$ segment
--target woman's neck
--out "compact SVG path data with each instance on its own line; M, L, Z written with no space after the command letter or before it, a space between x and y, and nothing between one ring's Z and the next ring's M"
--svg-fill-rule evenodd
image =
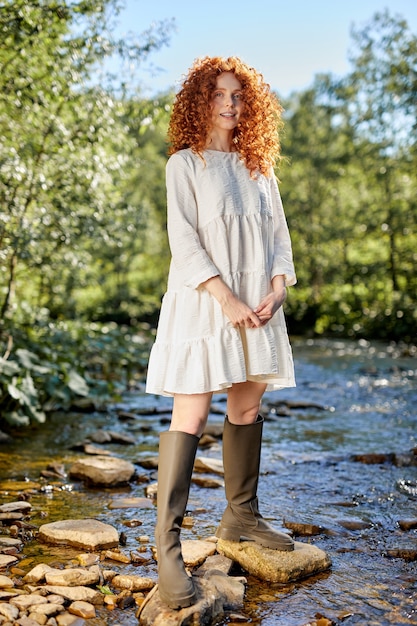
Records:
M207 141L206 149L224 152L234 152L235 148L233 142L233 136L228 134L223 136L216 135L209 138L208 143Z

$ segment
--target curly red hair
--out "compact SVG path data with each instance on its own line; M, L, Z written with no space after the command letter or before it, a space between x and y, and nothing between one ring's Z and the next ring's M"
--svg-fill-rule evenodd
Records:
M243 62L237 57L204 57L196 60L190 69L175 99L168 130L169 150L170 155L182 149L189 148L201 156L206 147L207 141L211 127L211 99L216 86L216 79L222 72L232 72L241 84L245 106L238 125L234 130L233 143L251 174L261 173L267 176L280 157L279 129L282 125L281 114L283 110L277 98L260 73Z

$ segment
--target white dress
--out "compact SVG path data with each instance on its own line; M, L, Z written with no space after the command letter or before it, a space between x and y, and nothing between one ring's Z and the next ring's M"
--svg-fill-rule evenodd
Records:
M295 386L293 359L282 306L265 326L251 329L235 328L224 314L218 301L200 284L218 274L237 296L252 308L256 308L271 288L271 279L276 275L285 275L286 286L296 283L290 238L275 176L267 177L260 175L254 180L236 152L229 153L210 150L204 151L204 160L186 148L169 157L166 167L168 234L172 258L169 272L167 289L162 301L156 339L152 347L148 367L146 391L157 395L190 394L224 391L233 384L249 380L266 383L269 390Z

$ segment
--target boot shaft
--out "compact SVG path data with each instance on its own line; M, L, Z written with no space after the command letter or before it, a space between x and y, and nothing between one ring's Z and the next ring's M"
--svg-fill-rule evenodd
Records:
M176 431L167 431L160 434L158 469L157 510L157 533L164 533L174 530L179 532L181 527L188 499L195 458L199 441L198 437L184 432Z
M226 416L223 434L223 459L226 499L237 504L243 504L251 501L256 498L260 465L263 424L263 418L259 416L255 423L247 425L239 425L231 424Z

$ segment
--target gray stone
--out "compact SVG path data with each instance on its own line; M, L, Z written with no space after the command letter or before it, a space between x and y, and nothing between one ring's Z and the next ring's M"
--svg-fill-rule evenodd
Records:
M6 588L10 588L14 587L14 583L12 579L11 580L8 576L2 575L0 575L0 587L1 589Z
M202 564L208 557L214 555L216 551L216 544L215 542L200 540L183 540L181 543L183 559L186 566L192 568Z
M39 626L39 622L27 616L24 615L18 619L14 624L14 626Z
M5 568L12 564L12 563L16 563L17 560L18 562L18 558L14 556L4 555L5 554L0 554L0 568Z
M23 542L20 539L2 535L1 537L0 535L0 546L3 547L9 547L20 548L23 546Z
M65 612L59 615L58 615L56 619L58 626L85 626L85 621L83 618L73 615L68 612Z
M49 593L59 595L68 600L73 601L84 601L89 602L95 605L99 605L103 604L103 595L98 591L88 587L80 586L75 587L52 585L46 585L40 588Z
M205 561L194 573L195 576L203 576L210 570L216 570L221 572L226 575L230 574L231 569L233 565L233 561L227 557L221 554L215 554L208 557Z
M8 512L16 512L14 511L26 512L31 510L32 506L29 502L25 501L14 501L16 502L5 503L0 505L0 511L5 513Z
M200 565L210 556L214 555L216 551L216 541L200 540L182 540L181 543L182 554L185 565L189 568L193 568ZM153 553L156 560L158 559L156 548L152 548Z
M111 581L113 586L120 589L125 589L129 590L133 592L144 591L148 591L154 587L156 583L156 581L150 578L133 575L115 575Z
M0 605L0 615L6 617L9 621L13 621L17 619L19 615L19 608L16 606L6 603L1 602Z
M82 601L74 601L68 608L68 612L72 614L83 618L88 619L92 618L96 616L96 611L94 606L90 603Z
M299 580L326 570L331 566L331 559L324 551L313 545L295 541L294 551L281 551L269 549L250 541L236 542L225 541L220 539L217 544L218 552L239 563L244 570L262 580L280 583L286 583Z
M97 584L100 580L100 571L98 565L95 565L87 569L85 568L69 568L62 570L56 569L47 571L45 575L46 583L50 585L77 586L87 586Z
M198 472L209 473L216 473L220 475L224 475L224 470L222 460L208 457L197 457L194 464L194 471Z
M48 602L44 604L41 604L33 606L30 609L32 616L35 620L34 614L39 614L50 617L50 616L54 616L58 614L64 610L63 604L50 602L48 597Z
M241 579L228 576L219 571L211 570L203 577L194 577L194 582L197 594L197 601L193 606L178 610L172 610L161 602L157 586L151 591L138 611L137 616L140 626L187 626L191 624L195 626L205 626L220 620L227 610L242 608L245 588Z
M128 461L110 456L98 456L85 459L80 459L73 464L69 471L70 477L80 479L96 485L112 486L126 483L133 477L135 470L134 465Z
M44 597L35 593L30 593L32 594L27 594L21 595L11 598L10 603L15 606L22 611L31 609L32 606L39 604L43 604L48 602L47 598Z
M112 548L118 546L119 538L117 530L113 527L109 525L93 519L84 519L80 520L64 520L43 525L39 529L38 539L43 542L58 545L66 545L89 550Z
M54 571L54 568L46 564L42 563L37 565L24 576L23 581L29 584L33 583L37 583L44 580L46 572L50 571Z

